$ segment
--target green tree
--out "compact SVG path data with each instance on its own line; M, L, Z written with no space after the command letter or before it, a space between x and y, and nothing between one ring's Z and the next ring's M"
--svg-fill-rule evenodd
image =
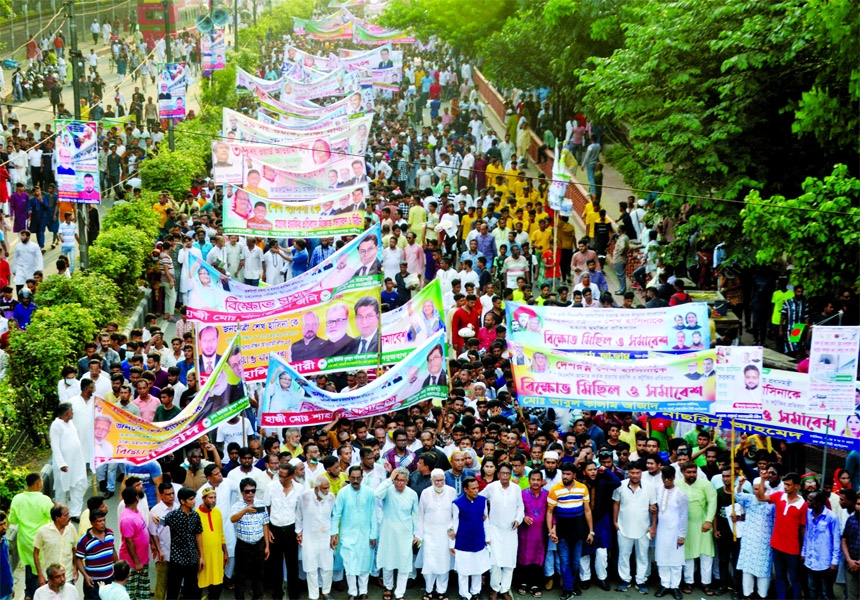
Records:
M109 210L102 223L102 230L107 231L117 227L126 226L135 227L154 239L158 234L160 219L159 215L152 209L153 202L142 199L132 199L122 203L114 204ZM162 188L154 188L159 191Z
M40 308L53 307L69 307L73 305L80 307L86 307L87 316L94 326L102 327L120 314L120 306L118 301L119 289L114 282L101 273L78 271L70 277L58 274L49 276L38 286L34 301ZM90 338L84 338L83 342L90 341Z
M517 10L518 3L513 1L491 2L463 2L459 0L392 0L379 20L381 25L394 29L405 29L411 27L420 38L426 39L435 34L463 52L473 53L479 41L486 37L490 29L497 23L502 23Z
M187 154L162 147L158 154L142 163L140 171L143 187L152 190L167 190L177 199L184 197L184 193L189 189L192 178L205 173L205 164L200 156Z
M90 249L90 269L105 276L114 282L119 289L117 297L122 307L129 308L138 298L138 283L141 276L152 245L152 237L132 226L119 226L101 233Z
M756 249L755 259L764 264L773 264L784 258L790 259L795 268L792 272L793 283L803 283L809 296L829 294L842 287L853 287L860 283L860 270L857 265L860 254L860 179L850 176L846 165L836 165L831 174L822 178L808 177L803 184L803 193L794 199L777 195L764 199L755 189L746 196L746 205L742 212L744 233Z

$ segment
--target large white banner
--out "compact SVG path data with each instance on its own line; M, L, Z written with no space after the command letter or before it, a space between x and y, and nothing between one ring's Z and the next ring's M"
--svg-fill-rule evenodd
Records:
M844 414L853 412L855 405L855 381L857 370L857 359L860 352L860 327L841 326L837 327L815 326L812 330L809 365L810 383L810 412L829 414Z

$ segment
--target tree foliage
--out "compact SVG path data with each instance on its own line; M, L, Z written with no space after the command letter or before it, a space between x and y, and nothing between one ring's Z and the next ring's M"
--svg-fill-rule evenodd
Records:
M419 37L426 39L435 34L443 41L447 41L460 51L473 54L480 40L484 39L495 24L503 22L515 13L519 3L511 0L499 2L464 2L460 0L392 0L379 20L381 25L394 29L405 29L411 27Z
M103 229L108 230L122 226L136 227L153 239L157 236L159 227L159 216L152 208L153 203L143 199L132 199L125 202L114 204L108 212L103 221Z
M99 328L120 315L120 306L118 300L119 290L116 284L101 273L78 271L70 277L58 274L47 277L38 287L35 297L35 302L40 308L47 307L63 307L68 310L72 310L71 305L82 307L89 314L83 319L89 321ZM87 342L91 338L87 338L82 341Z
M185 192L189 189L192 178L205 173L205 164L201 157L193 154L187 154L162 147L157 155L143 162L140 171L143 187L152 190L167 190L176 198L182 198Z
M843 287L852 287L860 283L860 266L857 261L860 256L860 179L849 176L846 165L837 165L831 174L822 178L808 177L803 184L803 193L794 199L776 195L764 200L756 189L746 196L746 206L742 212L744 233L757 249L756 258L767 265L786 258L793 263L792 279L797 283L803 283L809 295L826 294Z
M152 247L152 237L132 226L120 226L102 232L90 249L90 269L105 276L114 282L118 288L117 297L122 307L130 307L138 298L138 283Z

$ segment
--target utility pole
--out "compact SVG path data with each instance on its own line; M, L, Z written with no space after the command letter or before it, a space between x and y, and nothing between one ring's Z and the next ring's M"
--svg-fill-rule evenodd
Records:
M170 21L171 17L170 12L170 0L162 0L162 5L164 8L164 23L165 35L166 61L168 64L172 62L172 55L170 31ZM174 118L168 118L168 141L170 151L175 151L174 128Z
M234 52L238 52L239 46L238 21L238 0L234 0L234 16L233 20L234 36Z
M74 117L77 122L81 119L81 111L80 107L81 91L79 87L81 76L84 72L84 63L83 56L78 48L77 31L77 25L75 14L74 0L66 0L66 15L69 27L69 56L72 66L74 109ZM88 230L88 208L85 204L77 203L76 208L76 217L78 225L80 260L80 267L84 270L88 268L88 249L89 241L87 236Z

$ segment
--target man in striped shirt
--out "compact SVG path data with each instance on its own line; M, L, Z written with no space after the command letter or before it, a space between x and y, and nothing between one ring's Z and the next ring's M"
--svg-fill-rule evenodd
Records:
M114 564L118 559L114 544L114 534L106 525L106 513L100 510L91 511L89 518L91 527L82 537L77 544L75 554L75 564L77 571L81 573L84 579L84 598L88 600L99 600L99 582L111 583L114 576Z
M562 481L551 488L548 496L547 525L551 540L558 544L558 551L563 589L561 600L567 600L581 593L575 583L575 579L578 572L583 542L593 544L594 534L588 489L574 478L576 467L572 462L561 463Z

